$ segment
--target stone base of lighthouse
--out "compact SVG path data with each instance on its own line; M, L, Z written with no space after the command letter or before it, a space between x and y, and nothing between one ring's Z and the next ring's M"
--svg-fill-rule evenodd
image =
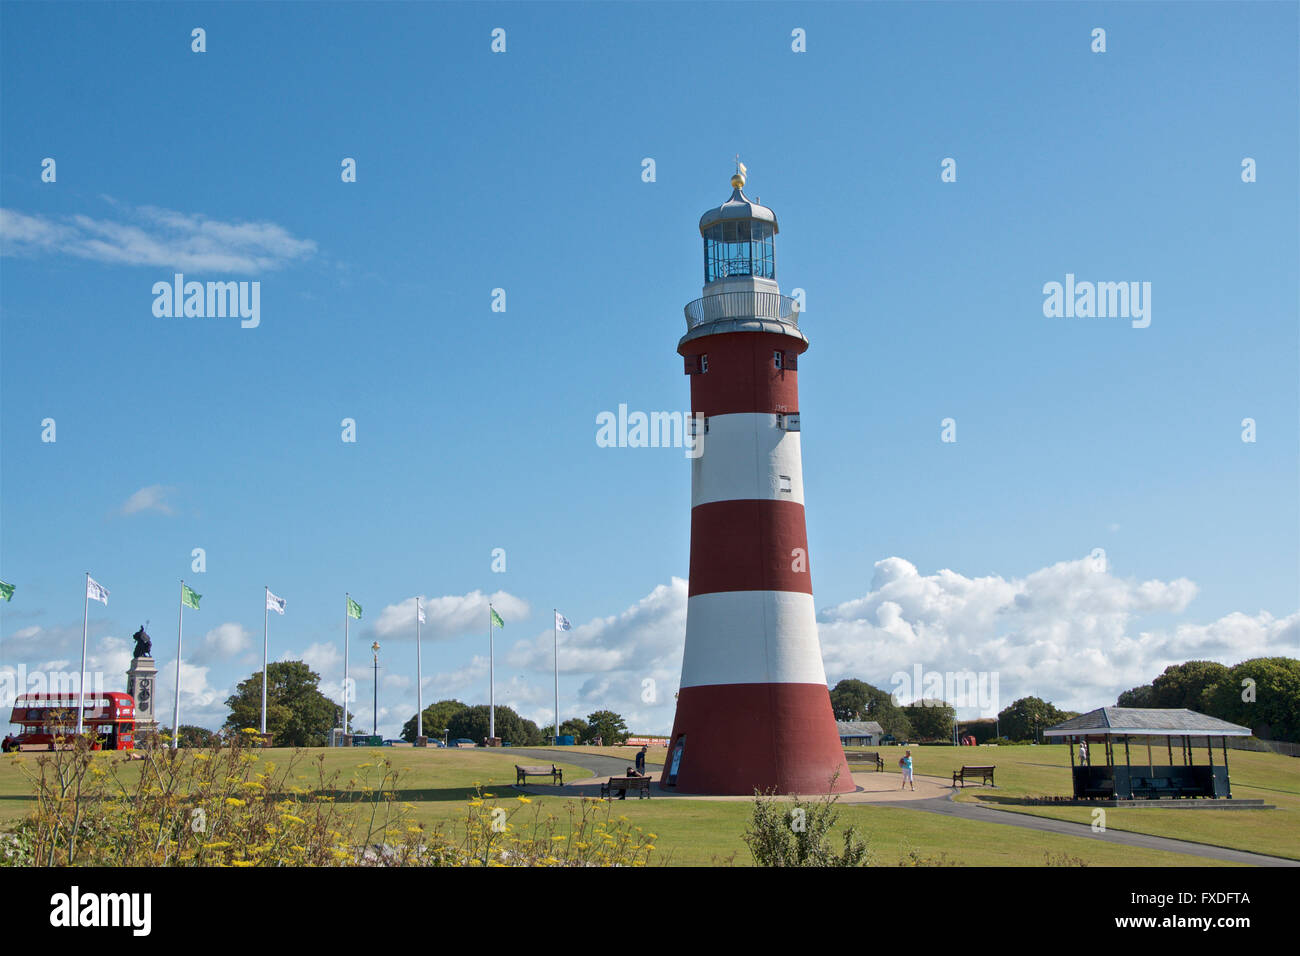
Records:
M680 691L668 758L660 784L671 785L675 749L682 744L674 788L679 793L752 795L755 790L804 795L852 792L855 788L842 750L826 684L767 683L759 684L726 684L686 687Z

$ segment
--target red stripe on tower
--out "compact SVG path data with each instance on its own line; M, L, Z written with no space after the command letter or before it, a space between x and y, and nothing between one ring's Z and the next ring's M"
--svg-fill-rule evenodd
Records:
M854 789L832 712L817 633L809 565L803 494L797 373L798 358L808 347L794 300L780 294L774 267L775 214L744 196L744 166L740 166L728 201L700 218L705 254L705 295L686 306L688 330L677 346L691 379L692 411L704 417L702 452L693 460L690 583L681 686L662 784L690 793L752 794L755 788L783 793L845 792Z

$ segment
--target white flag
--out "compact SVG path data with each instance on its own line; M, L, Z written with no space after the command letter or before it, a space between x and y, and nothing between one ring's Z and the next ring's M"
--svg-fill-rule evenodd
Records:
M109 596L109 591L93 579L88 577L87 582L87 599L95 600L107 605Z
M555 613L555 625L558 630L570 631L572 628L571 624L568 619L557 611Z
M417 600L417 612L418 622L421 624L427 623L424 610Z
M285 599L277 596L267 590L267 601L266 606L267 610L275 610L279 615L284 615L287 603Z

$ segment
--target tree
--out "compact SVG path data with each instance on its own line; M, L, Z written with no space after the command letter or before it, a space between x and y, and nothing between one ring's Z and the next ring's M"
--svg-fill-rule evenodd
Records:
M422 722L425 735L437 739L441 739L453 716L466 708L466 704L454 699L446 699L430 705L424 709ZM414 742L416 735L416 717L414 714L403 726L400 738L409 742Z
M1155 707L1153 687L1147 684L1122 692L1118 697L1116 706L1134 708L1150 708Z
M589 737L589 727L588 723L580 718L572 718L561 723L559 733L562 736L573 736L577 743L584 743Z
M841 679L830 692L830 697L834 716L837 721L866 721L871 697L870 692L876 689L864 682L856 679Z
M320 677L303 661L271 662L267 669L267 728L277 746L318 747L327 745L329 732L337 723L339 705L319 692L318 686ZM222 727L226 733L236 733L247 727L260 728L261 716L262 672L258 671L238 684L235 693L224 702L231 712Z
M510 707L503 705L495 705L495 729L498 737L515 745L529 746L542 743L543 734L533 722L524 720ZM479 742L486 738L489 732L489 705L475 705L463 709L453 714L446 723L451 739L464 738Z
M1003 737L1012 740L1039 740L1043 729L1067 719L1066 714L1050 703L1039 698L1031 696L1018 699L997 715Z
M1263 739L1300 742L1300 660L1282 657L1248 659L1227 670L1222 680L1205 691L1205 713L1250 727L1255 735Z
M872 720L880 724L884 733L900 738L912 736L912 727L903 709L895 703L890 693L867 683L856 679L842 679L830 692L831 703L835 719L841 721L859 721Z
M602 738L602 743L606 746L615 746L624 743L629 735L629 731L622 716L609 710L601 710L589 714L586 719L589 726L587 739Z
M535 722L521 717L521 728L517 737L511 741L517 745L530 746L536 746L546 743L552 728L550 724L544 732Z
M1185 708L1202 712L1205 707L1205 691L1215 685L1224 682L1228 677L1229 668L1218 662L1197 660L1170 666L1151 683L1153 706L1163 708Z
M219 734L200 726L183 724L179 726L178 737L178 747L207 748L219 742Z
M903 708L916 736L922 739L951 739L956 715L955 708L942 700L922 699Z

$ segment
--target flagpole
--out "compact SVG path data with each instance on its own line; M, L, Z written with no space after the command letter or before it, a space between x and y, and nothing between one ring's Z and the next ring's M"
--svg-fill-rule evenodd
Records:
M422 729L421 655L420 630L420 599L417 595L416 604L417 636L417 731L416 735L417 739L424 736Z
M350 594L345 591L345 662L343 688L343 732L346 737L348 733L348 690L349 668L349 647L348 634L349 606Z
M264 586L265 593L264 608L264 646L262 692L261 713L261 734L266 735L267 715L267 673L269 602L269 586Z
M174 705L174 719L172 749L178 749L179 723L179 698L182 643L184 595L184 583L182 578L181 583L181 598L178 609L178 647L176 663L176 675Z
M490 683L489 706L489 739L495 739L494 722L494 686L493 635L492 604L489 602L489 669Z
M553 643L555 675L555 733L554 744L558 746L559 742L558 679L558 609L553 608Z
M77 736L82 735L84 730L84 699L85 665L87 643L88 609L90 574L87 570L83 610L83 640L81 650L81 668L79 678L78 693L82 696L81 705L78 709Z

